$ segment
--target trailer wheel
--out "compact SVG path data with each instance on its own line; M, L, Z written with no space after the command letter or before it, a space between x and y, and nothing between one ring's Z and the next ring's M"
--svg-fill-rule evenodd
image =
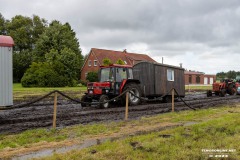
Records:
M129 98L129 104L132 105L136 105L140 104L141 100L140 98L137 98L142 96L142 93L139 85L135 83L128 83L130 84L126 84L125 88L124 86L124 91L128 89L130 89ZM124 101L125 101L125 97L127 96L123 96ZM137 96L134 96L135 95Z
M101 104L100 103L100 108L104 108L103 109L105 108L109 108L110 104L108 104L110 103L105 101L108 101L109 99L110 98L106 95L101 95L99 99L99 101ZM104 102L106 102L106 103L101 103Z
M166 96L164 97L163 98L163 102L166 103L171 103L172 101L172 96Z
M83 95L81 98L81 102L89 102L90 104L91 101L88 97L87 99L87 95ZM84 107L89 106L89 104L83 103L81 103L81 106Z
M221 97L225 97L226 93L226 89L222 89L219 94Z

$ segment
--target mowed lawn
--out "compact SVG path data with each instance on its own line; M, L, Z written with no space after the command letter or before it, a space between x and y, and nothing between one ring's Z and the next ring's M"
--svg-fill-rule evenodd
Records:
M13 94L15 99L21 98L22 97L26 97L31 96L29 97L36 96L41 96L46 94L52 91L57 90L67 93L73 94L81 94L86 91L86 87L85 86L79 87L22 87L21 83L14 83L13 86Z

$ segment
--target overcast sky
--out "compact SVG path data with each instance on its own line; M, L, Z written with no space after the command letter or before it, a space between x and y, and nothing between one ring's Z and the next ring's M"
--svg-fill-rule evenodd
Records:
M164 63L175 65L183 63L183 67L189 70L195 70L204 72L208 74L214 74L218 72L233 70L240 71L240 0L37 0L0 0L0 12L6 19L10 19L16 15L21 15L30 17L34 14L49 21L50 22L55 19L61 21L62 23L69 22L72 27L77 34L83 54L88 54L91 48L99 48L117 50L121 51L125 49L129 52L142 53L147 54L160 63L164 56Z

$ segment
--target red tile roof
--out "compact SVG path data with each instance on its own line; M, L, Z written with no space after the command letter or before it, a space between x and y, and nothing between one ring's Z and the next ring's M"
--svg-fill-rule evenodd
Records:
M103 59L108 58L114 63L118 60L120 59L127 62L128 65L132 65L130 60L129 59L137 61L145 61L156 62L156 61L152 59L152 58L145 54L129 53L125 51L117 51L102 49L92 48L92 50L91 50L95 55L99 62L103 63Z
M204 72L192 71L184 71L184 74L195 75L201 75L206 74Z

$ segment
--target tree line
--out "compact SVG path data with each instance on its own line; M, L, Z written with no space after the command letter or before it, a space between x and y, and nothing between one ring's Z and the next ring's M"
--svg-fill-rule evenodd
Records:
M240 78L240 71L237 71L231 70L227 72L220 72L216 74L217 79L222 79L226 78L233 79Z
M21 82L23 86L28 87L38 86L39 87L45 87L52 86L50 87L72 86L76 85L79 78L81 66L83 65L83 57L78 40L76 37L76 33L74 32L69 23L62 24L61 22L54 20L49 23L45 19L35 15L31 17L21 16L23 15L17 15L9 20L4 18L0 12L0 35L7 35L11 36L14 40L13 63L13 78L14 82Z

